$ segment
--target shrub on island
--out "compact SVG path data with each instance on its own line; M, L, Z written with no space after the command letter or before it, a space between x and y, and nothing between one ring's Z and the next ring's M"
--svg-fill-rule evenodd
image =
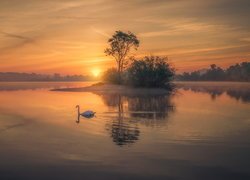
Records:
M168 61L168 57L150 56L146 56L140 59L133 59L132 62L125 71L121 74L121 78L119 78L119 74L117 70L114 68L109 69L105 72L103 77L104 81L113 84L118 84L129 85L135 87L158 88L170 88L171 86L171 81L172 81L175 74L175 70Z
M134 59L130 66L128 67L127 72L127 84L137 87L160 87L162 88L169 87L170 83L173 79L175 72L175 70L170 64L167 57L151 56L146 56L141 59Z

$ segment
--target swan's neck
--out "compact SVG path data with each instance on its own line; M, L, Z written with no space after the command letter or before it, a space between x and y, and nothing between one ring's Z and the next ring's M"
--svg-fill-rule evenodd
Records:
M78 105L77 109L78 107L78 116L80 113L80 107Z

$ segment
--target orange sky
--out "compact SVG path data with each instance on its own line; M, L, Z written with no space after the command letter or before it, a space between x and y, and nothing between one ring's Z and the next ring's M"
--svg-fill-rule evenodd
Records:
M246 0L212 0L208 1L198 0L130 0L126 1L104 0L94 0L90 1L74 0L1 0L0 3L0 71L38 72L39 73L52 73L56 72L64 74L89 74L98 69L102 71L114 65L114 60L105 56L103 51L107 45L107 40L116 30L131 31L137 35L141 42L137 56L150 55L159 55L168 56L179 72L192 70L207 67L212 63L225 67L232 64L243 61L249 61L250 57L250 23L249 19L250 13L250 3Z

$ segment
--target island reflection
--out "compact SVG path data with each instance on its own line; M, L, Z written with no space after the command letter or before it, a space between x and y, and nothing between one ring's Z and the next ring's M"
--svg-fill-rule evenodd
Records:
M105 105L109 107L110 111L115 112L114 116L110 116L111 120L108 121L106 125L106 129L109 133L114 143L120 146L124 145L128 145L134 143L139 139L140 133L139 124L141 124L152 127L158 126L161 127L166 126L168 119L169 114L175 110L174 105L171 100L171 95L148 95L143 93L139 95L129 94L107 94L98 92L100 93L94 93L101 97Z

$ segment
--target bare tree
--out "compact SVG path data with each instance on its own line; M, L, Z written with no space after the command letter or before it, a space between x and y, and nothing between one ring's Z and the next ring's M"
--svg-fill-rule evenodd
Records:
M126 33L121 31L116 31L114 35L108 40L110 47L105 49L105 53L107 56L111 56L115 58L117 65L117 70L119 74L120 78L123 71L124 67L125 66L127 62L127 58L131 50L131 48L134 48L136 51L139 46L139 41L136 36L132 33L130 32Z

